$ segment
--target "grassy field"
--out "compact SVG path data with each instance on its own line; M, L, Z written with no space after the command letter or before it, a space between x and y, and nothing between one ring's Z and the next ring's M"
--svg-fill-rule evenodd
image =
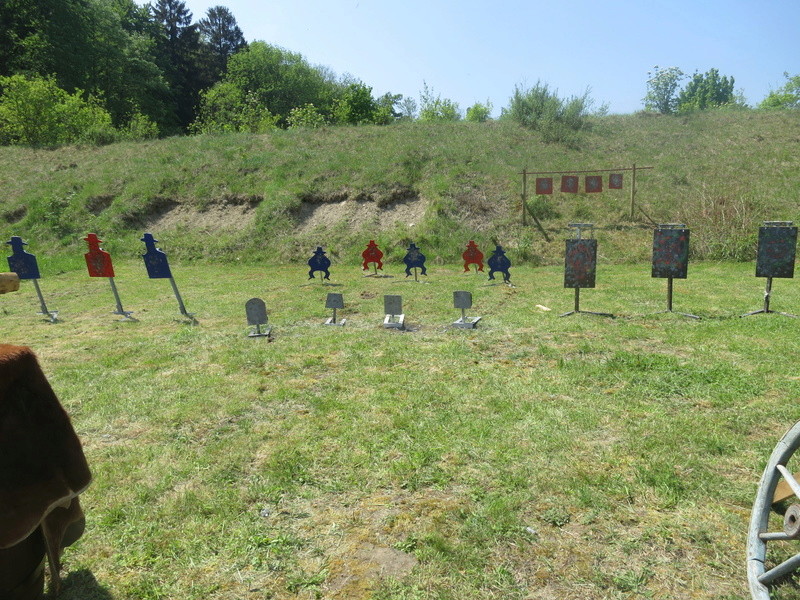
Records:
M633 598L741 599L747 596L744 557L748 518L761 470L780 435L798 419L797 321L776 315L737 316L761 307L764 280L755 278L753 263L692 262L688 280L675 282L675 309L704 316L700 321L665 313L666 282L650 278L648 263L598 266L598 288L582 292L581 309L615 313L615 319L583 314L559 319L574 303L559 266L512 267L513 287L489 284L483 275L461 274L458 265L432 265L424 284L406 280L397 264L387 265L388 278L364 278L357 267L334 265L331 284L308 280L302 267L177 261L172 268L188 309L197 314L197 326L181 319L167 281L146 279L141 262L118 260L116 280L124 305L139 322L119 322L108 282L90 278L71 262L43 264L41 286L51 309L61 310L59 324L42 320L31 284L0 298L0 339L33 347L83 442L95 480L84 496L88 523L85 536L66 552L67 600L330 598L416 599ZM274 340L248 338L243 303L254 295L266 300ZM471 290L480 325L473 331L451 329L453 290ZM402 294L409 332L382 329L384 294ZM772 308L800 314L800 290L793 280L775 280ZM326 293L344 294L346 327L324 327Z
M97 147L68 147L46 150L0 147L0 236L20 235L49 252L76 252L88 230L100 234L113 254L134 257L142 231L148 230L171 243L173 257L233 261L240 256L257 256L273 264L297 261L309 250L320 244L341 261L355 261L366 240L374 239L397 255L412 241L439 261L456 262L465 238L487 246L494 240L513 250L517 258L538 265L559 265L564 250L560 240L567 222L594 222L607 259L616 262L646 262L651 223L639 209L631 220L629 171L622 189L596 194L559 194L530 200L555 242L549 243L532 227L521 226L521 171L608 169L637 165L654 167L637 173L637 203L654 222L684 222L692 229L695 258L753 260L756 230L762 220L800 220L796 199L800 193L800 117L796 111L710 111L681 117L640 114L597 118L575 147L542 143L540 134L506 122L437 124L424 123L279 131L263 135L197 136Z

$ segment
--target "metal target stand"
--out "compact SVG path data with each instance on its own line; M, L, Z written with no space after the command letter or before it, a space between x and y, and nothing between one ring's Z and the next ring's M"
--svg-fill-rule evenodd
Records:
M576 314L587 314L615 318L612 313L585 311L580 310L580 291L582 287L595 288L596 249L597 243L593 236L594 225L589 223L571 223L567 226L576 230L576 237L570 240L566 240L565 269L565 279L564 288L574 287L574 309L559 316L564 317ZM591 238L584 238L582 233L586 230L590 233ZM579 250L578 256L572 257L572 250ZM590 252L589 256L584 255L586 251Z
M759 237L756 276L766 278L763 309L745 313L741 317L752 316L758 314L776 314L797 319L799 315L771 310L770 305L773 278L793 278L798 230L791 221L765 221L759 231Z

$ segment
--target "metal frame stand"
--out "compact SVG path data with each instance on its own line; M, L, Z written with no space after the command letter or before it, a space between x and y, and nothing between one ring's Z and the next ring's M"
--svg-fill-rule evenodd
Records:
M50 311L46 304L37 279L32 279L40 304L40 314L44 315L49 317L50 321L53 323L57 322L58 311Z
M383 324L383 328L398 329L404 329L404 314L394 315L386 314Z
M122 305L120 297L116 286L113 277L108 278L111 288L115 298L116 304L116 310L111 314L115 314L123 316L125 318L122 320L132 321L136 321L138 320L132 317L133 311L125 311Z
M667 310L663 311L658 314L668 313L672 313L680 315L689 318L700 320L702 317L693 314L673 311L673 278L669 277L667 280Z
M766 286L764 294L764 306L762 309L754 311L739 316L744 317L765 313L766 314L778 314L793 318L798 318L798 315L777 311L770 310L770 301L772 290L772 277L767 277Z
M613 318L616 316L611 313L596 312L588 311L584 311L580 310L580 288L574 288L575 293L574 308L573 310L566 313L559 315L563 317L569 316L575 314L589 314L599 316L603 316Z
M324 325L343 326L345 325L347 319L342 319L337 322L337 310L334 306L333 311L333 315L325 321Z
M481 318L480 316L474 317L467 317L465 314L465 310L463 307L461 310L461 317L452 324L455 328L470 329L474 329Z

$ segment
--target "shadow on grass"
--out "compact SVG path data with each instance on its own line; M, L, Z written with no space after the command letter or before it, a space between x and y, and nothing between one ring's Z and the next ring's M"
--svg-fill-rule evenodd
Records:
M113 595L109 592L107 588L101 585L90 570L86 569L82 569L71 573L64 579L62 593L58 596L59 600L113 600ZM45 597L49 599L53 596L49 594Z

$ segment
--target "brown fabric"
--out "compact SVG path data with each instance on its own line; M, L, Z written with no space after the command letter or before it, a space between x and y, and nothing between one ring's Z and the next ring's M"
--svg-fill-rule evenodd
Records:
M29 536L56 506L66 506L90 484L91 475L80 444L69 419L46 379L32 351L26 347L0 344L0 548L8 548Z

